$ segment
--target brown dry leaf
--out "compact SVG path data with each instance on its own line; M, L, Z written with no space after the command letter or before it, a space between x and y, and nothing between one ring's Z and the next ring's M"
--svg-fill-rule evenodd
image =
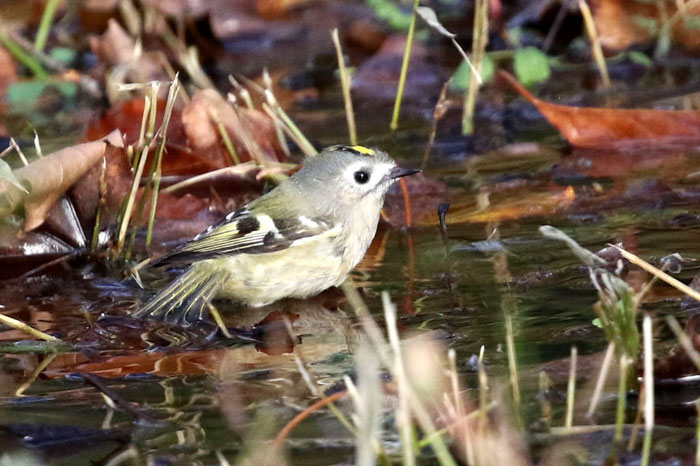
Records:
M606 50L615 51L625 50L633 45L647 43L653 39L652 34L654 29L658 30L662 25L660 18L658 3L662 4L667 16L671 17L678 12L677 0L661 0L661 2L644 2L637 0L592 0L593 16L601 43ZM700 49L700 35L696 27L690 26L679 13L678 19L674 21L671 30L672 39L691 49ZM685 14L692 21L697 21L700 16L700 4L686 1Z
M103 213L102 221L108 223L113 220L112 213L117 212L130 191L132 180L131 166L124 148L108 145L105 149L104 155L105 165L100 163L95 165L71 187L71 194L77 214L86 230L93 226L100 201L99 187L103 169L106 186L104 200L106 209Z
M115 66L131 62L135 57L136 42L119 24L115 19L110 19L107 29L103 35L98 37L94 36L89 38L90 47L97 57L104 63L109 66Z
M507 201L492 205L487 210L475 211L473 206L453 206L447 216L448 223L476 223L512 220L533 216L539 216L552 214L573 203L576 194L570 186L561 191L541 193L541 192L515 197L510 197ZM434 219L428 217L427 222L421 222L422 225L433 225L437 223L437 215L433 215Z
M8 86L17 81L18 76L15 63L11 55L5 48L0 46L0 95L6 95Z
M113 19L109 19L107 30L102 35L89 37L89 42L91 49L104 65L112 69L107 81L108 87L107 91L111 102L117 102L129 97L129 93L120 93L114 86L121 82L127 82L144 83L152 81L169 81L170 78L159 63L154 59L153 55L139 54L136 40ZM166 92L164 86L161 92Z
M182 124L190 145L196 152L203 152L209 150L214 146L220 145L220 135L216 123L221 123L227 130L241 162L253 159L255 155L254 143L258 145L263 155L267 160L278 160L279 148L273 123L268 116L259 111L253 109L241 108L237 111L213 89L205 89L197 92L182 113Z
M187 138L182 126L180 109L174 108L166 134L166 150L163 158L162 175L186 175L199 174L227 166L230 160L223 146L208 147L206 151L193 151L189 148ZM124 101L108 109L103 116L92 122L85 134L85 140L97 140L115 128L122 132L126 144L136 144L139 138L144 107L144 98L137 98ZM162 124L166 104L165 100L158 100L156 112L156 128ZM154 151L150 151L149 159L153 158Z
M0 206L0 216L9 215L22 206L25 210L25 218L24 231L31 231L42 224L55 201L63 194L98 161L102 159L107 143L115 145L121 144L121 134L117 130L105 138L107 142L103 140L80 144L62 149L19 169L15 170L14 174L27 189L29 193L24 192L6 180L0 180L0 198L3 202Z
M519 93L533 104L560 132L572 145L587 148L612 149L630 149L638 147L655 148L696 145L700 142L700 111L661 110L645 109L617 109L582 107L574 107L554 104L540 100L534 96L526 89L509 73L500 70L497 74L509 82Z

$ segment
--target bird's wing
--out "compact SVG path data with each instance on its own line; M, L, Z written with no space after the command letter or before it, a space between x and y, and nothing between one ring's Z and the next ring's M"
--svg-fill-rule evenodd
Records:
M155 261L153 266L159 266L188 263L200 260L243 253L252 254L272 252L295 246L314 239L333 235L339 233L339 225L333 226L326 220L301 216L293 216L273 220L269 215L243 210L229 214L226 218L210 227L179 249Z

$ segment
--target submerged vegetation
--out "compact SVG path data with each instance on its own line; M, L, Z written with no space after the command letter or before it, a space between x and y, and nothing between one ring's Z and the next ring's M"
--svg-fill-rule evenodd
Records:
M438 464L443 465L700 464L700 426L697 248L700 222L698 72L700 2L693 0L622 1L384 0L323 2L259 0L66 2L9 0L0 7L0 348L2 464ZM180 271L156 272L145 266L293 174L303 159L336 142L381 147L406 166L421 166L425 173L399 181L387 195L380 228L364 260L342 286L306 300L285 300L255 309L220 300L209 303L213 319L188 328L136 319L130 314Z

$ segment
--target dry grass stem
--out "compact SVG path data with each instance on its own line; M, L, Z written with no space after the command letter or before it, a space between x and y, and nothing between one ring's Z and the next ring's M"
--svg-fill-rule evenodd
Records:
M399 79L395 101L390 126L391 131L397 130L401 104L405 85L405 84L410 58L413 39L416 21L416 12L419 5L419 0L414 0L412 10L403 58Z
M37 366L33 371L26 381L21 384L15 391L14 396L17 397L22 396L23 394L31 385L46 367L56 358L58 354L54 353L55 354L50 354L43 358L43 359Z
M654 409L653 345L652 342L652 321L650 316L645 315L643 321L644 363L644 380L643 380L645 392L644 412L645 428L641 466L648 466L650 459L652 437L655 416Z
M403 465L411 466L416 464L413 445L413 431L411 421L411 414L409 406L408 383L402 356L396 321L396 308L391 301L387 292L382 292L382 301L384 309L388 335L393 352L394 359L393 366L396 379L399 401L396 418L401 439Z
M629 366L631 361L627 355L620 355L620 367L618 391L618 395L616 415L616 426L614 436L613 438L615 442L619 442L622 440L626 408L627 384L628 372Z
M577 347L572 345L570 359L570 368L567 389L566 415L565 418L565 428L571 428L573 421L574 408L575 400L576 378L577 354Z
M672 286L683 292L700 302L700 293L691 288L678 280L633 254L617 246L615 246L620 252L624 258Z
M357 139L355 119L353 106L350 92L351 86L351 78L345 66L344 58L337 28L331 32L332 38L336 51L339 70L343 97L349 134L350 143L354 145L357 144Z
M586 414L586 418L592 418L600 400L602 393L615 352L615 342L610 342L607 348L595 387L593 395L590 402L588 410Z
M604 55L594 20L590 9L585 0L579 0L579 8L583 17L587 34L591 43L592 53L596 64L599 70L604 87L610 87L611 84Z
M507 344L507 349L509 369L513 400L516 406L519 406L521 402L521 398L519 382L517 370L517 364L513 331L512 317L509 312L506 312L505 317Z
M488 17L489 0L476 0L474 15L474 21L472 45L472 59L473 65L477 72L471 72L468 88L465 95L465 99L462 117L462 134L473 134L473 120L477 95L481 81L480 74L482 70L482 65L488 43L489 20Z
M683 330L674 316L667 316L666 321L678 340L687 355L691 360L700 372L700 353L695 348L688 335Z

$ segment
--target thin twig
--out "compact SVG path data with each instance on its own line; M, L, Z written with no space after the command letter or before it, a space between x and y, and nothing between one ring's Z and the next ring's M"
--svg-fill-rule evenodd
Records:
M26 381L19 386L16 390L14 394L15 397L20 397L31 385L36 379L48 366L58 355L58 353L54 353L48 355L40 362Z
M700 302L700 293L659 269L650 264L637 256L617 246L613 245L615 247L620 251L624 258L665 282L690 296Z
M700 353L694 348L693 343L685 332L681 328L675 317L669 315L666 318L667 323L672 330L684 350L699 371L700 371Z
M291 431L305 419L315 412L324 407L339 400L347 394L348 390L344 390L335 393L327 397L322 398L298 414L289 422L288 422L275 438L274 443L275 448L280 448Z
M25 323L13 318L3 314L0 314L0 324L3 324L15 329L22 331L30 335L43 340L48 341L53 341L58 342L62 340L35 329Z

